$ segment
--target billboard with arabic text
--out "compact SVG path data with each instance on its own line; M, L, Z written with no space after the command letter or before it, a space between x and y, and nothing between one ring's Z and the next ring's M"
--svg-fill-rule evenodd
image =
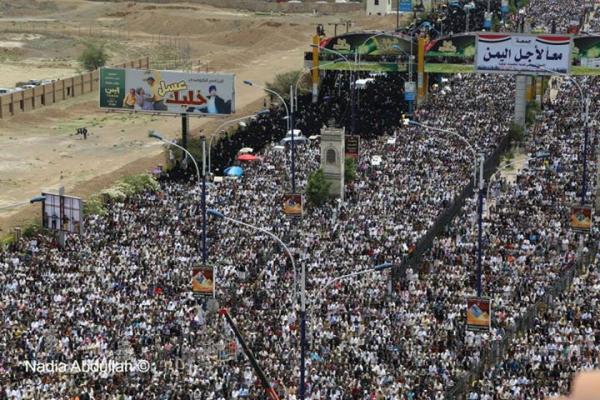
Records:
M194 73L177 71L147 70L116 68L102 68L100 72L99 99L100 108L142 112L178 114L186 113L191 116L196 115L216 115L231 114L235 112L235 76L230 74Z
M570 73L571 61L572 37L563 35L538 35L516 34L482 34L477 34L475 64L476 71L486 73L494 72L505 73L517 73L534 72L539 74L564 73Z

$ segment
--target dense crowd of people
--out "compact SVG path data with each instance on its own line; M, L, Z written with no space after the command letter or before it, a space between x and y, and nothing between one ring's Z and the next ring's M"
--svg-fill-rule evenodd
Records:
M502 178L491 186L484 226L483 291L492 301L492 326L489 334L465 331L465 298L475 294L476 237L474 200L468 199L463 209L417 265L392 285L389 271L371 272L325 287L332 278L388 262L400 266L473 177L473 151L490 155L507 133L512 114L514 78L481 75L453 76L413 116L422 124L455 131L462 139L417 126L403 127L399 118L405 108L398 94L401 78L381 75L356 96L354 117L347 75L326 75L318 106L301 97L296 125L308 135L316 134L324 124L352 126L362 139L355 181L347 185L345 199L306 209L301 219L283 216L281 198L291 190L290 152L275 145L286 133L284 114L274 108L269 116L260 116L216 145L211 156L217 172L230 165L241 147L255 147L261 161L244 164L244 177L210 183L207 205L230 217L265 228L288 244L297 265L307 269L308 324L307 397L312 400L442 400L480 366L488 348L508 339L506 357L467 389L469 399L539 398L566 391L573 370L598 367L598 259L589 265L564 296L554 296L548 306L543 302L561 277L576 266L579 255L594 253L599 234L597 227L580 242L568 226L569 208L581 195L581 122L576 86L563 79L558 97L530 128L522 146L527 159L513 181ZM202 233L201 192L197 182L168 173L161 177L159 191L146 191L109 204L106 215L88 215L82 236L69 236L66 249L59 249L45 236L21 240L13 249L0 253L0 399L169 399L264 399L264 391L229 327L206 299L192 296L190 285L191 269L202 264ZM267 235L217 218L208 219L208 263L214 267L217 305L227 308L280 398L298 400L300 346L297 291L300 267L294 271L285 251ZM32 371L25 362L67 363L99 359L132 360L137 367L129 371L61 374ZM320 167L320 148L317 140L297 146L296 187L304 192L309 174ZM593 121L590 135L587 201L596 201L598 123ZM591 95L593 111L600 106L599 79L585 78L579 82ZM534 306L539 313L529 325L523 322ZM522 337L513 335L516 329L527 329Z

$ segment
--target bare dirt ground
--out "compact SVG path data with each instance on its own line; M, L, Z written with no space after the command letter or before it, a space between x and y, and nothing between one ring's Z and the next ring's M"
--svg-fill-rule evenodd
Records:
M105 46L114 63L149 55L154 66L169 67L184 59L192 70L232 72L236 74L236 107L240 116L261 108L264 94L261 90L240 84L247 79L262 84L272 80L275 74L301 68L304 51L308 49L316 24L322 23L331 34L334 29L326 24L343 18L355 20L354 29L394 28L396 18L364 17L362 13L350 15L324 15L299 14L268 16L237 10L219 9L195 3L182 3L165 5L133 2L109 3L78 0L0 0L0 87L12 87L17 82L32 79L53 79L72 75L81 69L76 60L85 43L91 41ZM147 138L148 129L153 129L173 138L180 134L180 122L178 118L102 112L97 107L97 94L88 94L37 111L22 114L0 122L0 208L25 201L45 190L56 190L63 185L68 193L85 197L106 187L121 176L146 171L163 161L163 146ZM31 205L0 210L0 238L11 228L35 217ZM219 121L204 118L190 120L192 135L202 129L209 133ZM75 135L76 128L86 126L91 134L86 141Z

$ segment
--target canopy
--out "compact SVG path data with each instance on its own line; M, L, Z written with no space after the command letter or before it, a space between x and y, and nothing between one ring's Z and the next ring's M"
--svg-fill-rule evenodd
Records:
M238 166L233 166L225 169L224 171L227 176L234 176L238 177L243 175L244 173L243 168L242 168Z
M248 154L242 154L238 156L237 159L241 161L254 161L258 160L258 157L254 156L256 155Z
M294 136L294 142L300 142L305 143L309 140L306 137L302 136ZM280 144L283 145L287 143L292 141L291 135L290 137L286 137L280 141Z
M273 150L277 151L281 151L285 150L285 147L281 145L277 145L273 147Z
M251 153L253 152L253 149L249 147L245 147L239 150L239 152L240 154Z

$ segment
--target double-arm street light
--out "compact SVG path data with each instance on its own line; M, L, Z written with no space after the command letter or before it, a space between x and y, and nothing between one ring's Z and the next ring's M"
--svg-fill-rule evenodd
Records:
M300 399L305 399L305 365L306 343L306 277L305 264L302 262L300 287L301 305L301 347L300 370L300 384L299 395ZM229 217L218 211L213 209L209 209L207 214L231 223L263 233L275 240L285 251L291 262L294 275L293 305L296 301L296 288L297 284L296 275L296 268L294 258L286 244L278 237L271 232L263 228Z
M211 155L212 143L213 139L217 136L220 131L227 126L244 121L244 120L249 119L268 114L270 113L270 110L266 109L260 111L253 114L230 120L225 121L217 127L214 131L213 135L209 138L208 149L208 175L210 175L212 171L211 166Z
M537 68L543 71L551 73L555 75L563 77L573 83L578 89L580 96L580 107L583 119L584 141L584 145L582 157L583 165L583 169L581 199L581 206L585 205L587 190L587 156L589 141L589 115L590 99L589 94L586 94L581 86L574 77L568 74L552 70L542 66L537 66Z
M8 205L0 207L0 210L3 210L12 208L28 204L32 204L38 202L42 202L46 200L46 196L36 196L30 199L30 200Z
M420 123L409 119L404 119L404 125L412 125L439 132L449 134L463 142L467 148L471 151L474 161L474 171L473 182L476 183L477 175L477 161L479 158L479 171L478 194L478 229L477 252L477 296L481 298L482 290L482 286L481 282L482 278L482 245L483 223L483 208L484 186L484 166L485 156L482 152L478 157L474 148L464 137L453 131L429 126Z
M291 131L291 182L292 192L295 193L295 142L293 126L291 129L292 123L290 114L290 110L284 99L280 94L275 91L254 83L248 80L244 80L243 83L249 86L254 86L262 89L267 92L272 94L278 97L282 103L286 111L286 127L287 129L286 134ZM291 97L289 101L293 101Z
M327 289L337 282L358 276L360 275L376 273L392 268L394 264L387 262L362 270L331 278L327 283L320 288L317 295L311 305L311 319L316 315L315 308L318 303L322 302L325 298L325 293ZM313 322L312 326L313 332L315 324Z
M354 78L356 74L356 66L357 54L355 50L355 64L353 65L345 55L337 51L314 44L312 44L311 47L316 48L320 51L324 51L335 55L344 60L348 66L350 71L350 77L351 111L351 133L355 135L356 112L355 105L356 103L355 96L356 85L354 81Z
M407 126L411 125L421 127L425 129L448 134L461 141L471 153L473 158L473 180L474 184L476 183L477 169L477 159L478 159L476 150L466 138L454 131L430 126L420 123L416 121L405 118L403 121L403 125Z
M201 204L202 212L202 255L203 263L206 263L208 258L208 251L206 241L207 234L206 233L206 144L204 136L202 142L203 147L202 156L202 179L201 177L199 168L196 160L188 150L174 142L164 139L161 135L151 129L149 132L149 137L159 140L170 146L173 146L183 151L192 161L195 167L197 175L197 182L202 184L202 200Z

